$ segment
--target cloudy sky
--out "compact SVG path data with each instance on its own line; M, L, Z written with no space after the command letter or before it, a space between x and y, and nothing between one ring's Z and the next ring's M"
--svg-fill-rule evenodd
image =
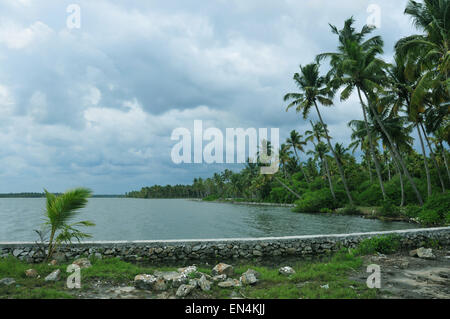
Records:
M300 64L310 63L318 53L335 50L337 38L330 32L329 23L342 27L344 19L354 15L359 29L371 15L367 8L375 3L380 10L381 25L377 32L385 39L385 59L391 60L394 43L401 37L415 32L408 17L402 15L407 0L339 0L201 0L196 1L84 0L1 0L0 8L0 192L42 191L44 187L55 192L78 186L90 187L97 193L109 194L120 193L154 184L190 183L195 176L207 177L226 167L237 170L239 165L173 164L170 154L175 142L170 139L171 133L177 126L192 129L194 120L203 120L204 127L231 128L279 128L282 140L294 129L303 132L310 125L293 111L287 113L282 98L285 93L295 91L292 76ZM353 97L344 104L336 100L335 108L324 110L324 117L336 142L349 143L348 120L362 118L357 99ZM67 9L72 3L80 7L80 28L69 28L67 22L71 15Z

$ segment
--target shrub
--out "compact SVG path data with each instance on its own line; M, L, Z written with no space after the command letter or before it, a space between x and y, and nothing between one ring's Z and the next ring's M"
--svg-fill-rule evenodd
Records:
M436 211L428 209L422 209L420 213L419 214L419 219L420 223L426 226L437 226L443 223L442 219Z
M392 200L391 200L388 199L383 201L379 212L381 216L388 217L396 217L400 216L400 209L395 205L394 204Z
M361 210L357 208L357 207L353 205L353 206L349 204L350 205L346 205L340 212L341 214L348 215L360 215L362 214Z
M403 214L408 217L410 218L414 218L418 217L420 212L421 212L421 207L420 207L416 205L407 205L403 210Z
M357 197L358 201L361 205L368 206L378 206L380 205L383 198L383 196L379 185L375 184L373 184L368 187L363 192L359 193Z
M210 195L206 197L203 198L203 201L215 201L219 199L219 196L217 195L211 194L213 195Z
M423 207L424 210L432 210L436 212L440 217L441 219L445 219L448 215L450 211L450 192L445 192L447 193L438 193L434 194L428 198Z
M332 209L336 208L337 203L333 198L329 189L325 188L320 190L309 192L304 193L301 199L295 202L296 206L294 209L295 212L306 213L315 213L320 212L321 209L325 208Z
M356 254L363 255L372 254L376 252L384 254L388 254L393 253L400 248L400 236L396 235L387 235L385 236L380 236L366 239L361 242L356 250Z
M333 213L333 210L329 208L321 208L320 211L320 213L328 214Z
M445 193L441 193L435 194L429 197L422 208L418 215L420 223L426 226L438 226L450 223L450 191Z

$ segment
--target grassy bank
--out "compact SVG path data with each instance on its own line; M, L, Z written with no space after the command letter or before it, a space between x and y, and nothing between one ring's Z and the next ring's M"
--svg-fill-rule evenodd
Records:
M344 251L320 261L296 261L288 264L297 272L289 277L279 274L278 269L286 264L266 266L251 264L235 264L235 274L232 278L237 278L250 268L260 273L259 282L254 286L250 286L230 288L221 288L213 284L210 292L204 292L199 290L189 296L189 298L229 298L233 296L244 298L364 298L377 298L377 291L369 289L360 283L348 279L349 275L362 267L362 257ZM133 279L138 274L152 274L156 271L176 271L178 267L158 267L128 263L115 258L107 259L91 259L92 267L82 270L82 288L72 290L65 287L68 274L66 270L68 264L53 265L39 264L35 265L29 264L12 257L0 259L0 279L7 277L15 279L16 283L9 286L0 286L0 298L81 298L99 283L108 287L133 286ZM56 269L61 269L61 279L56 282L47 282L43 278ZM30 268L35 269L41 278L27 278L24 272ZM197 267L199 272L211 275L212 266L205 265ZM168 294L175 295L176 288L171 290Z

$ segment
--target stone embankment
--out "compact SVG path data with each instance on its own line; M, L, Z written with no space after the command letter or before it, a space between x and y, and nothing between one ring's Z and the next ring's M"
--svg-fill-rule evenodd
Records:
M416 248L429 241L438 241L441 245L450 246L450 226L441 228L435 228L348 234L280 237L269 238L229 239L179 240L155 241L122 241L100 242L86 242L61 245L55 256L59 261L72 260L83 256L100 258L117 257L126 261L147 261L153 263L202 262L206 261L259 260L268 260L289 257L316 256L333 252L345 247L354 249L363 239L384 235L398 235L402 248ZM43 255L38 251L35 243L28 242L0 242L0 257L4 257L10 254L29 263L43 262Z

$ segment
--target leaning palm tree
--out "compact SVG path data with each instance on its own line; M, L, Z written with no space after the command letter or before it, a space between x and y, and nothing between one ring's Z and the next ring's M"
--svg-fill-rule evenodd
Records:
M299 166L305 178L306 182L310 182L308 177L304 169L301 161L300 160L297 150L300 152L305 152L304 146L306 146L307 142L303 140L303 136L294 130L292 130L290 134L290 137L286 140L286 144L295 151L294 152L294 153L298 162L299 162Z
M396 48L397 53L408 57L408 70L416 69L417 67L420 71L420 76L416 86L412 92L411 103L414 107L418 107L423 106L424 102L431 89L435 107L441 103L449 100L450 80L450 44L449 40L450 36L450 0L426 0L422 3L410 0L404 12L412 18L413 24L416 28L423 32L423 34L409 36L397 41Z
M295 105L297 112L302 112L304 120L307 118L312 107L314 107L319 118L320 122L325 129L325 135L329 148L331 151L338 167L341 178L350 204L353 205L353 200L347 185L347 183L343 168L335 152L330 140L326 126L323 120L318 106L317 101L325 106L329 106L333 105L332 99L333 97L333 91L327 86L329 79L319 75L319 65L314 62L303 67L301 65L300 68L301 72L294 75L294 79L301 93L289 93L285 95L284 100L285 101L293 100L288 106L287 109L288 110Z
M345 87L341 94L341 100L347 100L356 88L363 112L367 132L371 132L368 128L367 112L373 115L386 136L390 145L393 146L394 142L381 121L375 106L377 97L376 93L383 92L383 86L387 79L385 71L388 65L378 57L383 51L383 42L381 38L377 36L365 40L365 37L373 31L374 27L364 26L360 33L352 27L355 19L351 18L346 21L343 30L338 30L335 26L331 26L333 32L339 36L339 43L338 52L334 53L325 53L317 56L318 61L326 58L330 59L331 69L328 76L332 77L330 84L336 89L340 87ZM413 189L420 204L423 205L423 200L412 177L407 168L403 159L396 148L392 147L394 155L399 162ZM380 167L377 167L377 173L384 196L385 196ZM375 147L370 134L368 135L373 156ZM363 101L362 94L364 95L366 102Z
M334 200L336 200L336 197L333 186L329 167L328 162L326 157L327 155L326 154L329 150L328 146L324 143L323 142L319 142L319 143L315 145L314 151L308 151L308 154L313 155L316 160L319 159L324 169L328 180L331 193Z
M65 242L71 242L71 240L75 238L79 241L83 238L88 238L92 236L90 234L84 233L76 228L80 226L94 226L95 224L89 221L70 222L77 215L78 210L86 206L88 199L91 195L92 191L86 188L75 188L77 189L70 190L58 196L50 193L45 189L46 201L46 221L45 226L50 227L50 235L48 249L47 260L50 259L53 254L60 243Z

